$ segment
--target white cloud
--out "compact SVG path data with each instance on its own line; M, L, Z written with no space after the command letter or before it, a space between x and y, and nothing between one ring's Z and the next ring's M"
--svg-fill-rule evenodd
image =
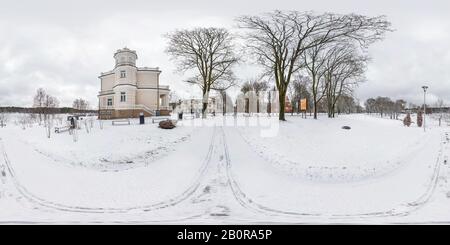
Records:
M41 86L57 96L61 101L62 105L69 106L76 97L83 97L88 99L92 105L96 105L99 86L98 73L113 69L114 61L112 56L116 49L127 46L138 51L138 66L159 66L162 70L161 79L162 83L168 84L180 94L186 97L194 88L181 82L188 76L175 72L175 65L164 52L166 41L162 35L175 29L199 26L218 26L232 28L234 18L242 14L257 14L275 9L329 11L344 13L353 12L370 15L386 14L393 23L396 32L388 34L386 40L376 44L370 50L373 60L369 67L367 76L368 80L357 89L357 94L363 101L369 97L380 95L406 99L418 104L422 99L420 86L426 81L430 87L430 99L442 98L450 104L450 33L450 18L448 11L450 5L447 1L435 0L432 5L427 1L360 1L354 0L332 1L296 1L292 0L264 1L242 1L234 0L215 2L205 0L189 1L118 1L114 0L80 1L58 1L54 0L32 1L17 0L2 3L0 14L0 105L31 106L33 92ZM237 76L242 80L255 76L258 71L251 65L241 64L236 70Z

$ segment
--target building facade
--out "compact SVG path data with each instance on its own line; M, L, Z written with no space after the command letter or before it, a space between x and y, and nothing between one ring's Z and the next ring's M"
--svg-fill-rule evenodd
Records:
M99 117L103 119L122 118L136 117L143 112L145 116L164 115L170 115L169 98L169 86L160 85L159 77L161 72L160 68L136 67L136 61L138 58L136 51L124 48L119 50L114 54L115 64L114 70L102 73L99 77L101 81L101 88L98 96L99 100Z

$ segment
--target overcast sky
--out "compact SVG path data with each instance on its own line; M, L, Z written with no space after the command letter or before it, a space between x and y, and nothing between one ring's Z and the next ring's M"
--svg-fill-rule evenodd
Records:
M62 1L50 0L30 1L16 0L3 2L0 11L0 105L31 106L33 94L37 88L42 87L61 101L61 106L71 106L73 100L78 97L86 98L95 108L97 104L97 94L100 88L99 73L113 69L114 64L113 53L118 49L126 46L137 51L139 57L138 66L158 67L162 70L161 83L170 85L178 94L185 96L198 88L187 85L182 82L187 75L176 73L174 64L165 53L166 41L162 35L175 29L209 26L235 28L234 18L243 14L260 14L274 9L323 12L354 13L372 16L386 14L396 32L388 34L385 40L374 45L369 49L373 60L370 64L367 74L367 81L357 89L356 95L361 101L374 96L389 96L395 99L402 98L414 103L420 103L423 99L422 85L426 84L430 87L429 92L431 104L440 97L450 104L450 2L443 0L415 1L395 0L362 1L358 0L291 0L249 1L237 0L215 1L202 0L180 1L167 0L159 1L138 1L92 0ZM255 76L256 70L250 65L241 64L236 70L236 75L243 80Z

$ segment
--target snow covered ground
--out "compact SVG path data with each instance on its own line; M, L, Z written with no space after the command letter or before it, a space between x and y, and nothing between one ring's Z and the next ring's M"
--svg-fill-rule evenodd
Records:
M427 121L427 132L415 126L404 127L401 121L360 114L356 115L342 115L332 120L320 115L318 120L289 115L286 122L278 122L277 117L257 116L231 116L179 121L175 130L164 130L151 123L140 125L133 119L131 125L112 126L111 121L104 121L102 130L96 121L89 132L83 129L77 131L77 141L67 132L46 137L44 128L36 124L25 129L12 123L0 129L0 223L47 222L70 223L116 222L135 223L378 223L421 223L450 222L450 168L448 162L450 136L447 122L440 127L434 118ZM351 130L344 130L341 126L350 126Z

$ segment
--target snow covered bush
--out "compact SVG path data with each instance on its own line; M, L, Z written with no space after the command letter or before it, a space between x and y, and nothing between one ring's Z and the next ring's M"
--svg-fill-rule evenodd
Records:
M405 126L410 127L411 123L411 118L410 113L407 113L407 114L403 120L404 127Z
M418 127L422 127L423 121L423 116L422 111L419 111L417 115L417 125Z

